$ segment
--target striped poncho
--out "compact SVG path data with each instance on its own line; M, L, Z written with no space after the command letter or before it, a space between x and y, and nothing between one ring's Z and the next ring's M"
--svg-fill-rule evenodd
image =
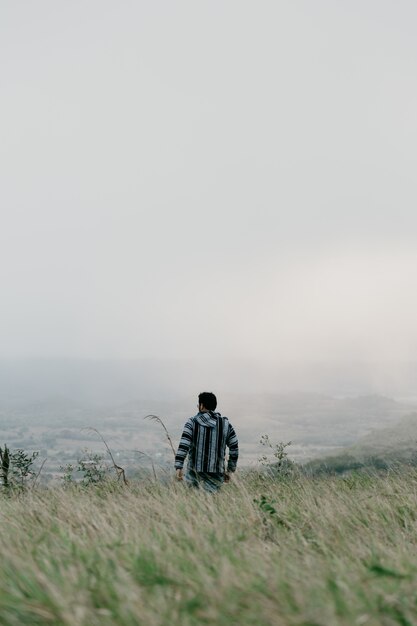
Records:
M216 412L208 411L203 413L199 413L185 423L182 435L176 455L175 462L176 469L182 469L188 453L188 469L196 472L216 474L223 474L225 470L225 461L226 447L229 447L229 458L227 468L228 473L235 471L238 458L238 440L234 429L227 418Z

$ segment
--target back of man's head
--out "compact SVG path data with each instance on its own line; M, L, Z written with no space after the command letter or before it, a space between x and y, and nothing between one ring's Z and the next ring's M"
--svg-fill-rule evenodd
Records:
M217 400L215 395L211 392L203 392L198 395L199 405L203 405L206 409L210 411L214 411L216 409L217 405Z

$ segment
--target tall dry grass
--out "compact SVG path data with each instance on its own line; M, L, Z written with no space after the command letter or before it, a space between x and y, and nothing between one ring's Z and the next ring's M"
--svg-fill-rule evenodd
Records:
M70 626L131 626L262 625L332 626L417 624L417 474L409 469L388 475L309 479L304 476L277 482L254 475L225 486L216 496L189 490L182 483L114 486L104 488L39 490L14 497L0 497L0 625L5 626L41 625Z

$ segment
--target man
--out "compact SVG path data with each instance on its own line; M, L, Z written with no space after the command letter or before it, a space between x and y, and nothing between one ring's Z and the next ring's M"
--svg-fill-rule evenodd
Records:
M188 454L188 463L185 477L187 482L196 487L201 487L207 491L212 492L218 491L223 482L230 480L230 474L236 470L238 455L238 440L235 432L227 417L222 417L220 413L216 412L217 402L216 396L210 392L204 392L198 395L198 413L186 422L178 448L175 460L175 467L178 480L183 480L183 465ZM225 470L225 459L226 447L229 447L229 458L226 473Z

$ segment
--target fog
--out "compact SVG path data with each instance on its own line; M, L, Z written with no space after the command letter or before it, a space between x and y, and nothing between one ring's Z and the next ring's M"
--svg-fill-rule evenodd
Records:
M155 392L193 389L312 390L340 394L377 392L399 395L412 392L417 337L416 316L417 226L415 169L417 129L417 75L416 4L410 1L314 2L178 1L134 2L41 0L37 2L2 0L0 11L0 206L1 358L9 359L145 359Z

